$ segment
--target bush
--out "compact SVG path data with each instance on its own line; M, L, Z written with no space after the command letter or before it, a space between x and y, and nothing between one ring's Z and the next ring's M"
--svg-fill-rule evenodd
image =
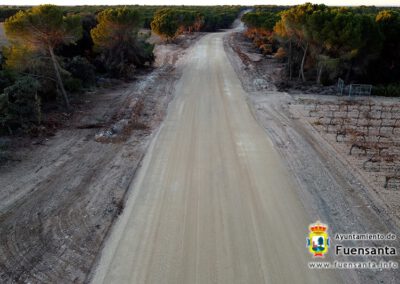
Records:
M137 10L122 8L118 8L114 9L110 8L103 11L97 15L98 24L95 28L91 30L91 35L96 49L100 54L98 60L102 63L109 74L114 77L130 77L129 71L132 66L139 67L143 66L147 63L151 63L154 59L152 52L153 47L145 42L146 38L142 38L138 32L142 25L140 14Z
M0 93L7 87L13 84L15 80L14 75L13 73L8 70L0 70Z
M8 124L8 121L9 123L11 117L9 113L9 105L8 96L4 94L0 94L0 134L6 134L6 128L11 135L12 131Z
M32 124L41 124L41 102L37 92L40 87L39 81L29 76L25 76L20 78L12 85L4 89L4 93L0 95L0 124L10 132L14 129L20 127L24 128L28 127Z
M7 69L3 69L3 65L4 66L6 62L6 58L3 51L1 49L0 52L0 94L3 92L4 88L5 88L13 84L15 80L15 74L11 71Z
M76 93L82 92L83 88L83 84L81 80L76 78L70 77L68 78L66 78L64 84L65 85L65 89L69 92Z
M88 60L84 58L79 56L75 56L70 60L66 63L65 69L69 72L70 72L73 78L75 79L79 79L81 86L85 87L89 87L94 85L96 80L95 72L95 68ZM76 81L73 85L77 86L77 85Z
M382 85L374 86L372 92L373 95L378 96L396 97L400 97L400 84L390 84L388 85Z

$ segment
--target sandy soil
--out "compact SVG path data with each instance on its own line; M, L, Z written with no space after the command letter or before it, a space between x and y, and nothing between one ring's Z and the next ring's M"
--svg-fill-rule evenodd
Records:
M152 71L138 74L135 82L100 92L85 94L84 103L80 105L72 117L68 117L63 129L57 132L55 136L47 139L35 139L23 148L17 148L12 155L22 162L8 162L0 168L0 283L84 283L113 221L123 210L126 194L144 155L153 132L157 129L165 114L167 105L171 98L175 82L180 76L179 57L186 52L185 48L196 38L193 37L186 42L186 46L180 45L168 46L168 53L162 52L163 46L157 46L157 60L165 62Z
M248 101L257 120L266 130L294 176L298 185L297 190L309 216L322 220L330 225L331 233L340 232L348 233L355 232L363 233L368 232L392 232L399 236L399 212L398 205L399 191L386 192L382 187L378 188L365 177L365 173L360 173L357 166L348 159L348 148L344 151L314 127L308 118L300 111L304 109L302 103L306 100L326 100L339 99L334 96L311 95L301 94L297 91L297 95L277 91L276 85L280 85L282 80L283 64L272 59L252 60L250 55L257 52L251 44L239 33L235 33L225 38L225 48L234 67L239 76L248 95ZM369 271L365 270L355 272L350 275L342 275L344 280L349 283L397 283L400 278L399 271ZM399 241L386 243L399 247ZM385 99L386 103L397 103L391 99ZM399 261L398 257L385 259ZM366 258L362 260L377 260L372 258ZM372 244L365 241L364 246Z

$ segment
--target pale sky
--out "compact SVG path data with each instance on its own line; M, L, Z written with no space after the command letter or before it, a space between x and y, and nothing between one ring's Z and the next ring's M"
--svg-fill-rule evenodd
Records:
M400 6L400 0L345 0L347 1L339 0L321 0L319 1L301 0L226 0L0 0L0 5L36 5L40 4L73 5L128 5L132 5L136 4L143 5L223 5L227 4L232 5L256 5L254 4L263 5L271 4L278 5L291 5L302 4L306 2L319 3L323 3L327 5L341 6L360 5L391 6Z

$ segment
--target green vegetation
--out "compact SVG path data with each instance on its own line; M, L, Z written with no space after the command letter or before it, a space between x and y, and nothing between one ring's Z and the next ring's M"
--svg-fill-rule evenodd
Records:
M40 125L42 117L41 106L41 101L37 93L40 86L39 82L30 76L25 76L19 78L14 84L4 89L4 93L0 95L0 125L7 128L10 134L12 134L12 127L16 125L26 127L32 123Z
M5 32L12 45L10 52L20 54L26 53L40 61L40 57L47 56L49 57L53 66L56 80L63 96L67 108L70 108L69 98L65 90L63 81L61 75L60 66L54 51L56 47L62 44L68 44L73 43L80 38L82 28L80 23L80 19L76 16L72 16L64 17L62 11L54 5L42 5L26 11L21 11L5 21ZM23 65L17 59L6 63L12 68L17 65L18 68Z
M91 30L91 35L96 48L102 53L100 59L110 73L118 77L129 75L127 68L131 66L143 66L146 62L151 63L153 60L153 46L145 42L145 38L139 36L138 32L142 22L139 11L125 8L119 8L115 9L107 9L99 13L97 17L98 25Z
M14 15L18 12L22 10L28 9L26 8L28 7L24 7L20 6L22 7L0 7L0 22L4 22L6 19Z
M279 19L279 13L277 13L283 10L257 8L254 12L247 13L242 16L242 21L250 28L257 28L269 31L272 31L276 23Z
M168 40L174 39L177 36L185 31L199 31L201 27L204 23L204 17L199 13L194 11L174 9L170 8L166 8L160 10L155 13L153 21L151 23L151 27L152 31L164 38Z
M149 65L153 60L153 46L146 41L150 29L169 42L182 34L198 31L210 32L228 28L244 8L239 6L181 6L177 7L143 6L85 6L61 7L50 5L42 5L35 7L0 7L0 21L5 21L4 26L8 44L0 52L0 134L14 133L19 129L27 129L31 126L41 124L43 120L42 109L49 103L63 109L73 110L70 101L71 93L78 93L93 87L100 78L108 77L130 79L136 69ZM399 95L400 59L400 9L394 8L360 7L344 8L307 4L297 6L255 6L253 10L242 17L248 28L246 32L263 53L272 55L288 62L288 77L325 84L334 83L340 76L348 82L372 83L376 86L372 92L377 95ZM61 98L64 104L58 103Z
M220 7L191 7L169 8L159 9L154 15L153 21L151 23L151 27L154 32L169 41L173 39L184 32L203 31L211 32L221 29L229 28L229 27L237 17L242 8L241 7L227 6L222 6Z
M381 85L374 86L372 90L372 94L376 96L386 96L391 97L400 96L400 83L395 83L391 84Z
M400 10L396 11L392 10L385 10L378 13L376 17L376 22L383 37L381 53L378 60L370 66L369 73L372 75L375 82L379 82L381 81L385 83L398 81L400 77ZM384 73L385 80L381 77Z
M201 31L209 32L213 32L222 29L226 29L230 27L233 22L244 8L237 6L213 6L211 7L198 7L198 10L204 18L204 23L201 29Z
M395 83L400 77L400 20L399 13L396 9L386 10L382 8L370 7L344 8L308 4L291 7L285 10L279 10L279 7L271 6L259 7L253 11L244 15L243 20L249 28L247 33L264 52L263 45L268 44L271 48L266 50L278 57L287 58L289 79L297 77L303 81L310 80L327 84L334 82L339 76L349 82L353 81L377 84L384 84Z
M273 43L274 43L272 31L276 23L280 18L279 13L277 13L285 9L284 7L272 6L267 6L265 7L257 7L254 12L247 13L242 16L242 21L246 24L248 28L246 32L247 37L253 40L254 44L259 47L262 52L266 54L270 54L274 51Z
M104 82L104 78L130 79L136 70L152 63L154 59L153 46L146 41L151 32L142 29L151 29L169 41L183 33L190 33L196 31L214 31L229 27L240 12L241 7L226 6L210 7L199 6L195 7L123 6L73 6L63 7L51 5L42 5L35 7L0 7L0 22L5 21L4 25L7 43L0 52L0 135L21 132L30 133L29 129L37 128L46 118L45 109L57 107L63 111L72 111L71 94L77 94L94 87L99 82Z

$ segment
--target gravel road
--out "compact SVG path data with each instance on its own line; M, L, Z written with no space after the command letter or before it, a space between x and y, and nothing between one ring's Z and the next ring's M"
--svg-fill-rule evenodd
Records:
M307 261L311 260L305 246L308 225L315 220L310 220L296 190L296 183L266 133L255 120L246 102L244 89L223 48L223 38L226 33L211 33L200 39L187 55L182 76L176 85L174 99L170 104L167 116L159 131L152 141L137 177L131 188L126 206L106 243L97 267L92 278L92 283L338 283L343 282L334 271L312 271L307 268Z

